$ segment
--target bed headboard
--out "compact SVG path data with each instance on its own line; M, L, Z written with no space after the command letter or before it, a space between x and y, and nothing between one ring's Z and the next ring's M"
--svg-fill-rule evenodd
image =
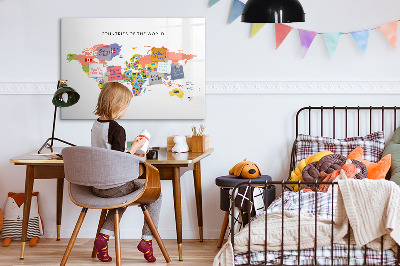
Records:
M379 107L373 106L366 107L356 106L331 106L327 107L321 106L318 107L312 106L300 108L296 115L296 137L300 134L305 134L317 136L323 136L335 138L342 138L366 135L379 130L383 131L386 139L390 138L392 134L398 125L397 119L398 117L397 112L400 111L400 107L393 106L389 107L383 106ZM294 142L291 157L290 172L296 167L295 162L295 144Z

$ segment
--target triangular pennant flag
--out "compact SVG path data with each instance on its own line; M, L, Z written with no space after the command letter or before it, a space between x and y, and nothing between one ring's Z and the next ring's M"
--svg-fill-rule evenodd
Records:
M378 27L383 34L394 49L396 50L397 46L397 37L398 25L398 21L392 21L394 22L387 23Z
M367 30L357 31L351 32L352 35L357 44L361 51L363 55L365 54L368 44L369 37L370 33L370 29L365 29Z
M253 38L258 32L266 23L252 23L252 31L251 38Z
M209 7L213 6L215 4L221 0L210 0Z
M325 33L323 35L327 48L331 58L333 57L335 51L336 51L341 35L340 33Z
M279 23L275 23L276 41L276 49L278 49L278 48L290 32L292 29L293 28L284 24Z
M231 12L231 17L230 15L229 23L231 23L241 15L245 4L242 2L238 0L233 0L233 4Z
M307 52L315 37L317 33L317 32L310 31L299 29L299 33L302 50L302 57L304 58Z

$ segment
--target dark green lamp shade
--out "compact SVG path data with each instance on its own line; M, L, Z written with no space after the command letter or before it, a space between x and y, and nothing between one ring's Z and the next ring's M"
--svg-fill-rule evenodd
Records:
M241 21L249 23L280 23L301 22L305 22L305 16L303 8L301 4L298 0L249 0L245 5L242 14Z
M64 84L63 83L55 93L54 93L52 101L53 105L57 107L68 107L73 105L79 101L80 96L75 90L70 87L69 87Z

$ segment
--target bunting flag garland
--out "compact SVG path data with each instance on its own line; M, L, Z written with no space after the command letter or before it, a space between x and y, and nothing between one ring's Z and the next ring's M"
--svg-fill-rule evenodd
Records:
M211 7L215 4L221 0L210 0L209 7Z
M363 55L365 55L366 49L367 49L370 32L370 29L366 29L364 30L351 32L351 33L359 48Z
M244 3L238 0L233 0L233 3L230 17L229 22L230 23L231 23L235 20L241 15L244 8Z
M302 48L302 58L304 58L315 37L317 33L318 32L309 31L300 29L298 30L299 32L300 40Z
M317 32L296 28L280 23L275 23L276 45L277 50L292 30L298 30L302 49L302 57L304 58L308 50L316 36L318 34L323 36L328 52L332 59L338 47L341 35L351 34L362 54L365 55L368 45L369 38L371 30L380 30L395 51L397 48L398 20L397 20L379 26L358 31L329 33ZM229 19L229 24L236 20L242 14L246 0L232 0L232 7ZM252 28L251 39L255 36L266 23L252 23ZM221 0L209 0L209 7L213 6Z
M340 36L343 34L339 33L325 33L323 35L325 42L326 45L331 58L333 58L334 53L336 50L339 42Z
M398 21L394 21L385 24L378 27L379 29L383 34L393 48L395 51L397 47L397 39L398 25Z
M253 38L266 23L252 23L252 31L251 38Z
M275 23L276 41L276 49L278 49L278 48L290 32L292 29L293 28L284 24L279 23Z

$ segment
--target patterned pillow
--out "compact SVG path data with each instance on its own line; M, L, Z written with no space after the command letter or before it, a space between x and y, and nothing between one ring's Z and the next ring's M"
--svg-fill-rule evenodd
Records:
M371 162L377 162L380 160L384 147L384 135L383 131L378 131L362 137L354 137L342 139L335 139L327 137L322 137L299 134L296 140L295 153L295 160L296 166L303 159L320 151L327 150L337 154L340 154L347 157L350 152L358 146L361 146L364 152L364 159Z

